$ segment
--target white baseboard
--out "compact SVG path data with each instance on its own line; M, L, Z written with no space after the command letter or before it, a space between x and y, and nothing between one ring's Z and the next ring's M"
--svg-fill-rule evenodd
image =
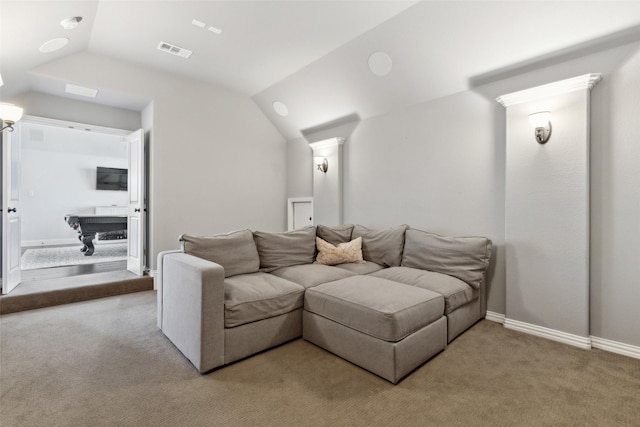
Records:
M592 347L611 352L634 358L640 359L640 347L622 343L598 337L592 336L589 338L591 339Z
M487 311L485 317L485 319L490 321L497 322L497 323L504 324L505 320L505 315L503 314L498 313L489 311Z
M584 337L563 332L556 330L511 319L505 318L504 325L505 328L515 330L555 341L560 342L585 349L591 349L591 341L590 337Z
M67 245L72 245L76 244L81 246L82 244L80 240L76 238L70 238L68 239L56 239L34 240L22 241L21 243L22 247L37 247L41 246L44 247L48 246Z
M21 243L22 247L45 247L56 246L73 245L77 245L81 246L82 242L76 238L71 238L69 239L56 239L34 240L22 241ZM126 239L116 239L108 240L94 239L93 244L98 245L124 243L129 241Z
M484 319L503 324L505 328L515 330L571 345L585 349L596 348L636 359L640 359L640 346L635 346L606 339L594 336L584 337L566 333L559 331L506 318L504 314L487 311Z

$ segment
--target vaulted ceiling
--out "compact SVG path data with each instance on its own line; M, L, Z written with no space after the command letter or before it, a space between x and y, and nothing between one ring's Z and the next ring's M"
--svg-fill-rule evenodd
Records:
M3 101L29 90L76 98L64 92L64 85L31 71L46 63L85 51L155 68L231 89L251 96L286 138L294 138L310 128L347 117L364 118L468 89L536 60L569 53L575 50L640 40L640 1L415 1L345 0L183 1L97 0L63 1L1 0L0 72L4 81L0 94ZM375 75L368 67L370 56L375 52L384 52L381 65L391 67L387 75ZM46 41L58 37L69 38L69 44L56 52L42 53L37 49ZM188 60L156 49L162 41L194 52ZM64 30L59 21L72 16L83 16L76 30ZM288 116L278 115L272 107L274 101L281 101L288 108ZM98 99L94 101L118 106L118 98ZM209 30L210 26L222 30L221 35Z

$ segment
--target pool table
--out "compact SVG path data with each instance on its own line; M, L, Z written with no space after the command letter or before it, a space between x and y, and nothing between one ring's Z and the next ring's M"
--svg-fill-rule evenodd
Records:
M65 220L71 228L78 231L79 235L78 237L84 245L81 250L85 256L90 256L94 253L95 249L93 241L97 234L105 233L112 238L126 238L127 226L127 215L84 215L66 214Z

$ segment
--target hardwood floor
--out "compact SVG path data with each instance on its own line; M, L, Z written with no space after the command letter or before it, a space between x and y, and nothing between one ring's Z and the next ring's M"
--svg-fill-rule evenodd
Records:
M69 266L28 270L22 270L22 282L43 280L82 275L109 272L122 270L126 270L126 261L117 261L113 262L90 264Z

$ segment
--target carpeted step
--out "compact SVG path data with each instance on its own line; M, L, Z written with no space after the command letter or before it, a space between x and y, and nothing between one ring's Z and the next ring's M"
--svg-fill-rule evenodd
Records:
M153 278L149 276L145 276L122 280L116 280L112 282L105 282L59 289L43 290L39 292L24 293L14 292L0 297L0 314L6 314L46 307L72 303L148 290L153 290Z

